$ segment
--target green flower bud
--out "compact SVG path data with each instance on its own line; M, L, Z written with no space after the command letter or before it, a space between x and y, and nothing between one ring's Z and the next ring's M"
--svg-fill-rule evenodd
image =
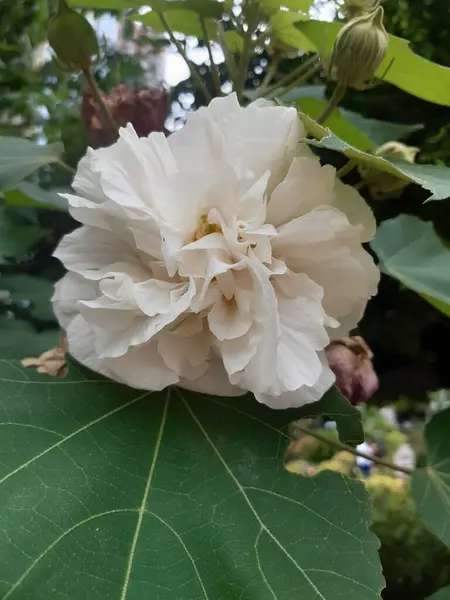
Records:
M389 44L389 38L383 24L383 8L380 6L371 14L353 19L342 28L338 35L333 48L328 70L330 75L338 84L356 89L364 89L373 79L377 70L386 56Z
M97 37L94 30L87 20L80 14L70 8L65 0L59 0L57 13L50 21L48 32L48 39L50 44L56 55L57 62L64 70L74 72L90 68L93 56L97 56L99 52Z
M373 198L380 200L398 198L401 194L403 190L409 183L407 180L401 179L391 174L359 164L358 170L360 175L367 185ZM398 158L407 162L413 164L420 149L416 147L411 147L399 142L392 141L384 144L377 149L374 154L380 157L393 157Z

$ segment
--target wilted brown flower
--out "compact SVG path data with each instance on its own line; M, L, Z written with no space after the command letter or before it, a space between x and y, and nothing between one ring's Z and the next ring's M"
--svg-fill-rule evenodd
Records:
M61 332L60 337L60 345L45 352L38 357L31 357L23 359L20 363L25 367L35 367L37 372L50 375L54 377L62 378L66 376L68 372L67 362L65 356L68 349L67 338L65 333Z
M128 123L132 124L137 133L141 137L147 136L153 132L163 131L168 107L168 96L165 90L153 90L145 87L131 88L119 83L113 91L108 94L102 93L102 97L118 126L124 126ZM112 142L109 131L105 125L99 108L94 99L90 89L86 89L83 95L81 114L86 129L88 145L94 148L106 146Z
M354 336L340 339L332 342L326 350L329 365L336 377L336 385L344 396L354 405L368 400L378 390L378 378L373 368L372 360L373 354L364 340L358 336Z

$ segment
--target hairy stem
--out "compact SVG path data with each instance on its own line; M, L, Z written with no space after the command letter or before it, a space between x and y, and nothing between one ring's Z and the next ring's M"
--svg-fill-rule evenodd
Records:
M309 77L312 71L316 71L319 67L320 63L320 59L316 53L303 62L292 71L286 75L265 91L264 96L266 96L270 94L295 82L295 85Z
M168 35L171 42L176 48L186 63L190 70L191 74L195 81L198 87L202 92L207 102L211 102L212 97L207 88L196 66L188 57L182 44L176 38L164 14L158 11L158 15Z
M226 43L225 33L221 22L218 25L219 42L224 56L229 78L233 81L235 80L237 67L233 55L230 51Z
M97 83L90 69L83 69L83 73L86 81L100 110L104 124L109 131L111 137L111 141L115 141L118 136L118 127L110 111L103 98Z
M207 30L207 26L206 21L204 17L200 16L200 20L203 36L203 40L207 48L208 53L210 62L210 66L213 82L218 96L222 95L219 69L213 58L212 47L211 41Z
M263 96L265 92L268 88L271 82L277 71L281 58L281 57L278 53L272 60L270 64L267 69L265 76L258 90L258 96Z
M346 91L346 86L338 84L335 88L331 97L326 107L320 116L316 120L318 124L323 125L337 107L343 98Z
M357 166L357 162L352 159L349 159L346 164L342 167L336 172L336 176L341 179L349 173Z
M371 461L376 464L393 470L402 472L409 475L413 474L413 470L396 465L386 460L374 456L370 456L337 440L333 440L326 437L315 431L316 430L301 426L296 423L295 425L295 429L307 435L309 435L340 450L344 450L352 454L357 457L361 457Z
M76 173L76 169L75 169L61 160L57 160L55 164L60 168L64 170L72 175L75 175Z

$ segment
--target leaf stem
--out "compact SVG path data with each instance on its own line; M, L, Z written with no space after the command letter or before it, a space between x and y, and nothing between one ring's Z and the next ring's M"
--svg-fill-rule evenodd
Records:
M268 67L264 78L258 90L258 96L262 96L267 89L272 80L276 73L280 63L281 57L278 53L274 57Z
M218 28L219 42L225 59L225 63L227 67L229 78L234 81L236 74L236 64L233 55L230 51L227 45L226 41L225 34L222 23L220 21L218 24Z
M247 31L244 35L244 44L242 54L239 63L239 67L236 74L234 82L234 88L239 100L242 100L243 93L248 75L248 72L251 55L252 45L252 27L249 21Z
M176 38L165 16L162 12L157 12L158 15L168 35L171 42L176 48L186 63L190 70L191 74L195 81L198 87L204 95L206 101L209 102L213 99L205 84L195 64L189 59L183 46Z
M349 173L357 166L357 162L352 159L349 159L345 165L336 171L336 176L341 179Z
M305 434L313 437L338 449L347 451L357 457L365 458L376 464L393 470L402 472L409 475L413 474L413 470L400 466L375 456L371 456L359 451L356 449L343 443L338 440L333 440L321 435L322 434L316 432L316 430L296 424L295 425L296 430L300 431Z
M289 85L291 85L294 81L296 86L300 81L308 78L311 72L316 70L320 64L320 60L317 54L315 54L303 62L292 71L286 75L265 91L264 95L265 97L274 92Z
M86 82L91 90L95 100L100 109L104 123L104 124L109 131L113 141L117 140L119 128L103 98L97 83L90 69L83 69L83 72Z
M75 175L76 173L76 169L67 164L63 161L59 159L55 162L55 165L64 170L72 175Z
M329 101L326 107L320 116L316 120L317 123L321 125L325 123L332 113L337 107L343 98L346 91L346 86L341 84L337 84Z
M207 26L206 21L204 17L200 15L200 22L202 30L203 36L203 40L207 48L208 53L210 62L210 68L213 81L218 97L222 95L219 70L217 64L214 62L211 41L207 30Z

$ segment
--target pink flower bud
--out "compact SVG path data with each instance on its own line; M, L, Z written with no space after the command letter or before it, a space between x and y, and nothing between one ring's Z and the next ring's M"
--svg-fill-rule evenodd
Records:
M108 94L102 93L102 96L118 126L122 127L131 122L139 137L145 137L154 132L163 131L168 107L168 96L165 91L148 89L144 87L136 88L129 88L123 84L119 84L113 91ZM93 97L91 92L88 88L83 95L81 114L86 130L88 145L95 148L109 145L112 141L108 130L104 124L100 110Z
M336 377L336 385L344 396L354 405L367 401L378 390L378 378L373 368L372 360L373 354L369 347L362 338L357 336L340 339L332 342L326 350L329 365Z

